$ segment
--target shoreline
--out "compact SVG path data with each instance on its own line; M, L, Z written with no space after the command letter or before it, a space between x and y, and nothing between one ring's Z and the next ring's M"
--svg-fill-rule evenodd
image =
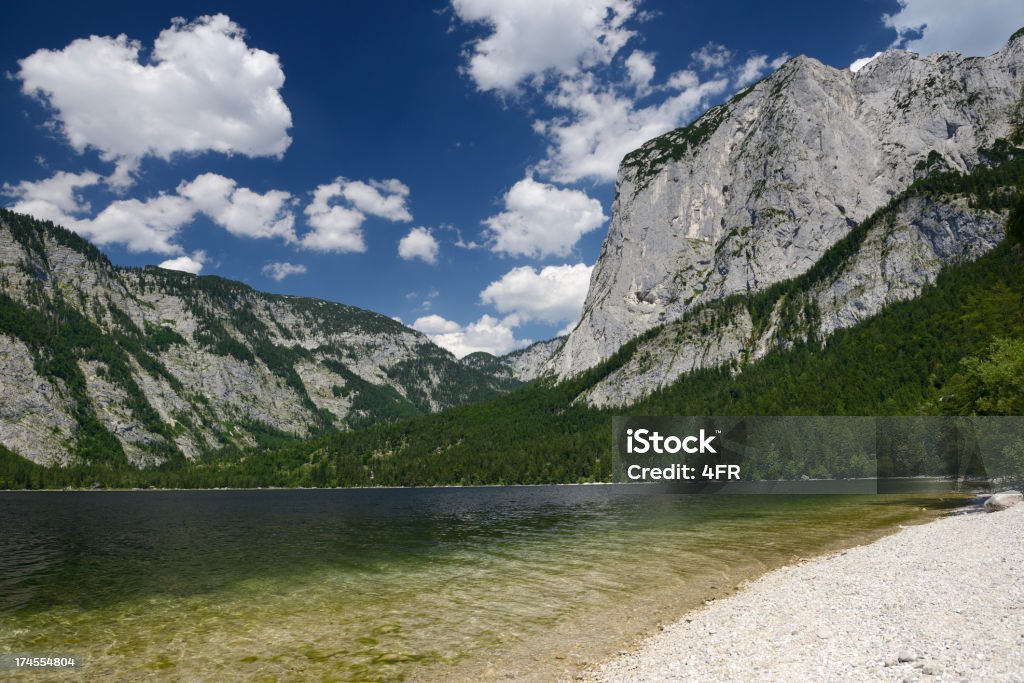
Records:
M658 483L637 482L594 481L592 482L563 482L528 484L454 484L395 486L355 486L317 487L285 486L247 487L151 487L141 488L101 487L97 488L83 487L0 489L0 493L53 492L116 492L179 491L294 491L385 490L450 489L495 488L520 488L562 486L587 486L658 487ZM931 480L954 483L955 478L930 475L918 475L914 476L886 477L884 481L921 481ZM831 494L775 493L753 495L882 495L878 493L854 493ZM842 479L834 481L852 481L883 480L871 477ZM800 480L767 480L767 483L780 483L795 482ZM751 494L715 494L710 495L751 495ZM812 479L808 481L833 481Z
M351 490L398 490L443 489L499 488L565 486L586 486L637 485L612 482L567 482L561 483L526 484L474 484L470 485L452 484L412 486L400 486L306 487L299 486L235 487L197 487L193 488L171 487L122 488L118 487L83 488L77 487L28 489L0 489L0 493L11 492L146 492L173 491L328 491Z
M768 680L944 681L949 680L1024 681L1024 544L1024 504L993 514L973 505L922 524L905 526L874 541L776 568L738 587L738 591L720 599L711 599L614 657L586 666L576 678L596 683L617 681Z

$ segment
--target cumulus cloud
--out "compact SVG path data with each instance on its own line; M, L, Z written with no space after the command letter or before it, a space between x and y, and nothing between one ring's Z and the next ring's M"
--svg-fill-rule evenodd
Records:
M514 268L499 279L490 283L480 294L481 303L493 306L504 317L500 318L487 314L465 326L435 314L419 317L411 327L428 335L432 341L459 357L478 351L500 355L531 344L531 340L516 337L516 328L526 323L535 322L552 325L567 323L558 334L564 334L578 322L589 284L592 267L581 263L546 267L538 271L530 266Z
M18 201L9 208L16 211L61 224L66 223L69 216L89 211L91 206L81 197L80 189L98 184L103 179L98 174L91 172L76 173L59 172L49 178L38 181L22 181L15 185L4 183L1 193Z
M984 56L996 51L1004 45L1011 32L1024 25L1024 4L1017 0L973 0L969 2L962 0L898 0L900 7L898 12L883 15L884 24L898 33L893 46L925 54L947 51L956 51L969 55Z
M304 274L308 271L305 265L288 262L272 262L265 265L261 270L262 274L276 281L280 281L291 275Z
M676 91L681 91L695 88L700 85L701 81L699 75L693 70L688 69L675 72L670 76L666 84L666 89Z
M409 222L413 218L406 205L410 190L405 184L395 178L381 181L371 180L367 183L362 181L350 181L339 177L335 183L338 195L345 198L357 209L365 213L396 222Z
M188 200L178 196L162 194L142 201L134 199L116 201L110 204L92 219L72 220L64 225L101 246L109 244L123 244L129 251L174 254L182 252L182 247L174 242L182 227L193 220L196 211Z
M748 58L736 71L734 82L734 86L738 88L744 87L758 80L770 70L775 70L790 58L788 54L784 54L770 61L766 55L754 55Z
M546 157L535 167L536 171L549 179L562 183L573 183L583 180L614 181L622 157L649 140L688 123L717 97L727 92L730 87L741 88L757 80L790 58L785 54L771 60L767 55L754 55L738 63L732 51L721 45L710 43L692 54L696 68L673 72L662 84L654 83L655 67L653 54L634 50L623 62L627 76L621 82L608 78L608 71L587 71L562 79L545 93L545 101L557 112L553 117L534 121L534 131L548 139ZM696 70L714 73L705 78ZM640 99L649 103L641 107Z
M600 202L579 190L563 189L537 181L528 176L514 185L504 197L505 210L483 221L488 226L491 251L513 255L540 257L552 255L567 255L582 235L598 228L606 221Z
M421 227L416 227L400 240L398 246L398 253L402 259L411 260L418 258L429 264L436 264L439 250L438 242L427 228Z
M58 50L42 49L19 61L18 77L26 94L40 98L52 109L53 123L75 150L82 152L91 147L99 151L104 160L118 162L113 184L127 184L138 160L149 155L166 159L178 152L195 153L210 151L258 156L282 156L290 143L291 115L279 92L285 78L277 55L247 46L244 30L223 14L200 17L191 23L178 18L158 36L148 57L140 59L143 44L124 35L113 37L94 36L79 39Z
M192 256L182 256L172 259L165 260L159 264L159 267L164 269L182 271L197 275L201 272L206 260L206 255L205 251L200 250L193 252Z
M756 55L737 67L734 52L722 45L710 42L691 54L696 69L712 74L702 79L695 70L675 72L661 85L655 84L655 54L634 49L625 57L618 56L636 33L627 27L627 22L644 20L636 0L519 0L451 0L456 16L465 23L486 25L491 32L469 45L465 69L480 91L517 92L526 87L536 89L555 112L533 122L534 131L548 140L545 158L534 169L545 178L560 183L574 183L582 180L613 181L622 157L643 143L688 122L731 84L740 88L763 76L769 67L777 67L786 57L770 61L767 56ZM654 99L648 106L638 106L638 99ZM614 74L625 74L615 81Z
M308 224L314 229L302 237L301 244L308 249L333 252L365 252L366 248L362 228L368 213L391 221L406 222L413 220L406 204L410 189L398 180L392 179L381 181L353 181L340 177L333 182L318 186L314 191L312 201L304 210Z
M639 97L650 92L650 84L655 74L654 56L650 54L635 49L625 61L625 66L627 70L629 84L633 87Z
M682 125L707 104L710 98L725 92L729 83L727 76L703 82L693 71L683 71L670 76L666 86L673 91L662 102L639 108L634 98L623 92L613 84L600 83L591 72L564 81L547 97L549 104L566 113L547 121L536 121L534 130L549 139L546 158L538 165L538 171L556 181L566 183L587 179L609 182L614 180L620 162L625 155L646 141Z
M429 335L433 335L459 332L462 328L458 323L446 319L441 316L432 313L431 315L420 317L413 322L414 329Z
M81 188L97 185L103 178L91 172L77 174L59 172L50 178L34 182L24 181L16 185L4 184L3 193L16 201L8 208L62 225L99 245L122 244L130 251L180 255L184 249L175 241L181 230L200 213L208 215L214 222L237 236L259 238L278 238L294 242L293 218L287 206L289 193L277 191L260 194L246 188L237 187L235 181L215 174L205 174L179 185L175 194L162 193L145 199L133 198L113 201L94 216L88 217L91 207L79 194Z
M551 324L570 322L574 324L579 317L589 286L592 267L581 263L573 265L548 266L538 271L528 266L513 269L498 280L489 284L480 295L481 302L493 305L497 311L513 318L509 322L524 323L530 321L538 321Z
M210 172L199 176L190 182L182 182L177 189L178 195L190 200L195 210L207 214L216 223L236 236L256 238L280 238L287 242L295 242L294 217L289 207L291 196L288 192L273 190L260 194L246 188L239 188L234 180Z
M361 228L366 216L357 210L338 205L330 205L329 200L337 195L331 191L329 186L320 186L314 193L314 199L304 210L308 224L314 229L304 235L301 242L304 247L319 251L344 252L365 252L366 248Z
M530 344L530 339L516 339L513 326L489 315L484 315L475 322L462 326L436 315L431 315L417 319L411 326L424 333L435 343L460 358L475 352L482 351L496 355L501 355Z
M701 69L706 71L724 68L732 59L732 52L723 45L710 42L691 54L692 59L699 65Z
M464 23L484 25L489 31L487 35L473 42L467 51L464 71L474 82L478 90L513 92L527 79L541 83L549 73L574 74L578 69L609 63L634 34L624 24L636 14L637 0L517 0L451 0L455 15Z

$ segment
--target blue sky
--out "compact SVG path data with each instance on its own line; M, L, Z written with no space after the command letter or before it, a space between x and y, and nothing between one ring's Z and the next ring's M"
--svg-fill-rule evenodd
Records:
M415 326L458 354L480 349L498 353L557 334L575 321L611 215L615 169L621 156L641 142L690 120L793 55L806 54L840 68L894 45L926 52L949 50L988 55L1024 22L1024 3L1014 0L856 0L842 3L741 1L687 2L560 0L437 0L399 3L103 3L25 3L7 8L0 32L0 129L3 133L0 185L4 205L62 223L98 243L116 264L157 264L240 280L261 290L319 297L376 310Z

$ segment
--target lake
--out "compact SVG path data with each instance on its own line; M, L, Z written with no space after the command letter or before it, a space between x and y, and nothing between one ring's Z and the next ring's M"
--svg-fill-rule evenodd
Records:
M744 579L793 560L875 538L900 523L923 521L945 504L937 494L842 496L701 496L640 494L630 486L542 486L416 489L196 491L0 492L0 653L75 654L85 659L81 672L32 672L25 679L126 680L403 680L554 679L616 652L707 599L728 595Z

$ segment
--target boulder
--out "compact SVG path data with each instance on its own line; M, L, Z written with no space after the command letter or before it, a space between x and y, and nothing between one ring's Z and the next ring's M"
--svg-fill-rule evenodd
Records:
M989 497L984 504L984 508L986 512L992 512L1001 511L1018 504L1024 502L1024 495L1021 491L1010 490L996 493Z

